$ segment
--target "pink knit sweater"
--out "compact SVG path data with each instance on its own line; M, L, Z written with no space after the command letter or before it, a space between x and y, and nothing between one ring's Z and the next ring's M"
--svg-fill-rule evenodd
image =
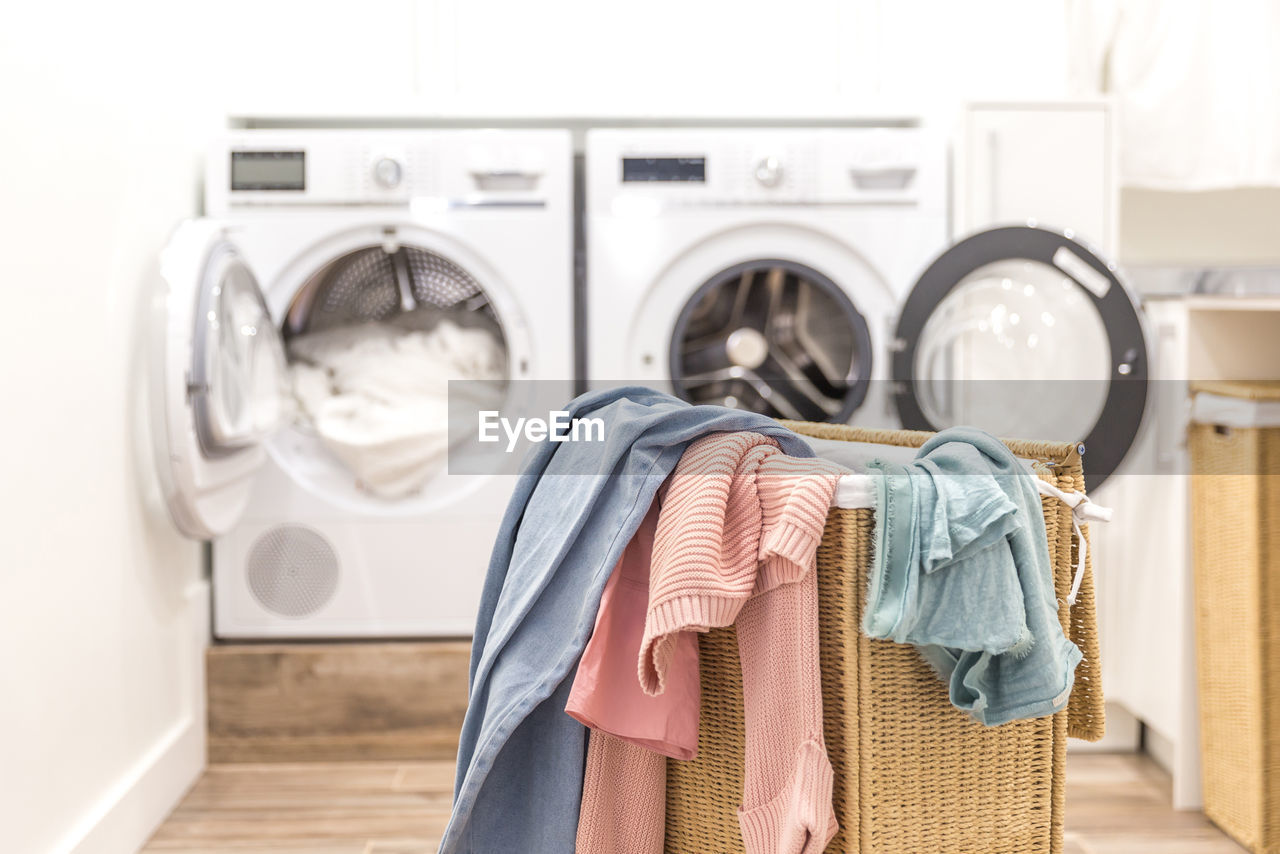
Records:
M711 435L690 445L674 473L659 518L651 566L649 604L637 671L643 689L650 694L662 693L678 632L737 624L747 728L746 780L739 818L747 854L817 854L837 830L831 806L832 774L823 739L817 617L816 549L842 468L825 461L787 457L770 438L753 433ZM603 826L623 813L647 816L650 823L664 814L665 768L632 750L624 752L617 741L592 735L578 838L578 854L638 854L661 851L661 833L637 828L630 842L644 839L647 847L619 846L617 831Z

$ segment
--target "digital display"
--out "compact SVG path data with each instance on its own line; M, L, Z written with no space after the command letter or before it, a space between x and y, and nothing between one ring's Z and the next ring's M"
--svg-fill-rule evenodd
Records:
M237 151L231 153L231 191L301 191L305 189L305 151Z
M706 157L667 157L653 158L625 157L622 161L622 182L671 182L706 183Z

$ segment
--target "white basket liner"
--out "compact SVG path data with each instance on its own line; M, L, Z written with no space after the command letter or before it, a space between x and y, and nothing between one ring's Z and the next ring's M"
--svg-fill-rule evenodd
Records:
M1191 416L1192 422L1241 429L1248 429L1280 427L1280 401L1261 401L1202 392L1194 395Z

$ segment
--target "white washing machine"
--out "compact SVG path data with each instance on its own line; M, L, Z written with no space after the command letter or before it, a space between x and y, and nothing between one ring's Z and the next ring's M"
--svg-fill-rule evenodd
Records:
M690 401L744 407L779 417L932 430L960 423L977 424L1001 436L1085 440L1087 478L1093 488L1116 468L1138 434L1146 407L1147 347L1135 303L1109 263L1069 232L1023 224L987 229L950 243L948 139L924 126L838 128L601 129L587 133L587 372L593 386L632 382L665 387Z
M371 490L291 406L291 342L308 333L414 319L429 325L437 315L487 329L501 344L499 393L508 394L525 379L572 382L572 148L568 132L544 130L246 130L233 132L213 148L206 167L207 218L184 223L162 255L154 402L158 431L157 459L173 519L186 535L212 541L215 634L224 638L368 637L469 635L493 539L512 484L510 476L451 473L443 463L414 488L392 497Z

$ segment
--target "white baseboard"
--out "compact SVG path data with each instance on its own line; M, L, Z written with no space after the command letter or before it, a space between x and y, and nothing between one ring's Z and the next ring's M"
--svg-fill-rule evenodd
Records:
M1137 718L1124 707L1117 703L1107 702L1105 706L1105 736L1097 742L1086 742L1072 738L1068 742L1068 751L1076 753L1104 753L1135 752L1139 750L1141 726Z
M53 850L62 854L136 854L198 778L206 763L206 717L204 675L204 653L209 637L209 582L201 579L186 590L187 603L193 624L188 650L192 666L185 689L191 702L183 717L172 725L98 800Z
M1156 763L1169 772L1172 778L1172 806L1178 810L1194 810L1203 808L1198 731L1189 737L1185 734L1181 741L1176 741L1148 726L1145 736L1146 751Z

